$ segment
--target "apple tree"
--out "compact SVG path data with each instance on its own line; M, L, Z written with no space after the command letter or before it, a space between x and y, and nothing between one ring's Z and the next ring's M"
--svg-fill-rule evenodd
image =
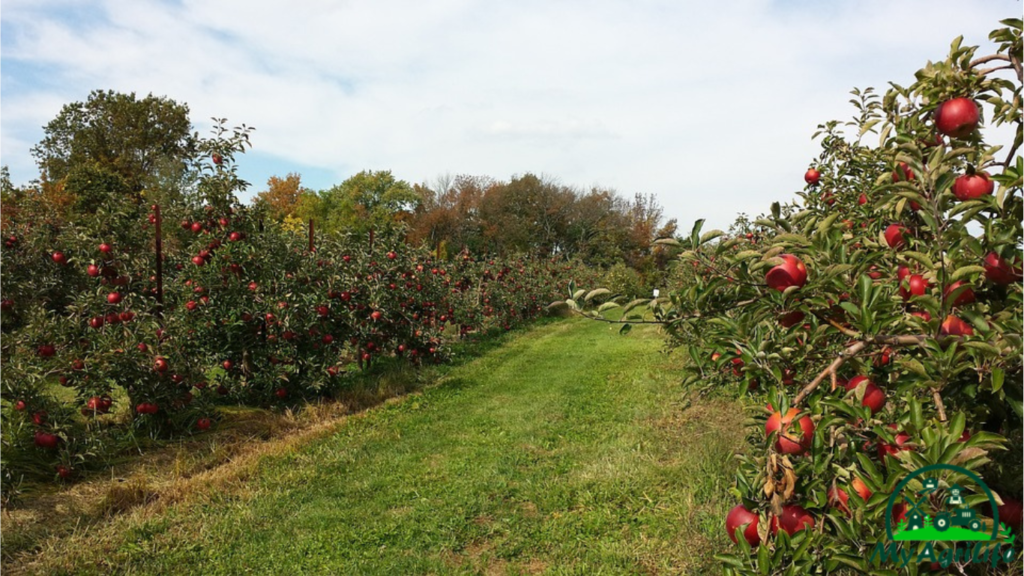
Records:
M870 559L871 546L885 539L886 502L897 484L911 472L931 464L953 464L980 474L998 495L999 521L1021 534L1022 281L1021 112L1021 20L1010 19L990 35L1000 50L984 57L955 39L948 58L922 68L908 86L895 85L881 98L871 90L854 91L857 114L851 122L822 124L817 134L823 149L806 173L799 204L773 204L769 214L739 223L730 237L720 231L702 232L699 220L689 237L661 241L679 251L677 277L687 280L662 298L624 303L623 323L642 321L664 323L672 342L690 356L687 381L750 396L752 451L740 457L733 491L738 501L723 522L737 552L720 557L728 574L853 570L858 573L893 569ZM1016 130L1010 147L993 146L985 138L998 125ZM946 563L908 567L911 571L949 568ZM952 473L940 479L945 487L964 480ZM598 315L574 301L570 304L585 315ZM976 505L985 497L973 491L967 500ZM907 515L899 504L893 509L894 520ZM945 552L953 544L940 542L935 550Z

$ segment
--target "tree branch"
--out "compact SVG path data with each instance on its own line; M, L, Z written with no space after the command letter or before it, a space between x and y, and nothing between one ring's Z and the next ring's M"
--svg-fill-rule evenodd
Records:
M831 376L834 381L836 371L847 361L861 352L869 345L909 346L922 344L928 337L924 335L875 335L859 340L848 347L813 380L800 391L794 400L793 405L797 406L820 385L826 376ZM857 332L852 333L859 336Z
M844 350L840 355L813 380L800 391L793 401L793 406L796 407L819 386L826 376L835 377L836 370L844 364L849 359L856 355L867 346L867 342L861 341L855 343Z
M1019 142L1015 142L1011 148L1003 164L1004 167L1009 167L1011 162L1013 159L1019 147Z
M994 54L978 58L971 62L968 67L973 68L979 65L989 62L998 60L999 61L1010 61L1010 57L1006 55L1002 54Z
M1014 69L1011 63L1006 65L1003 65L989 68L979 71L979 75L987 75L993 72L1003 70Z
M941 422L947 422L947 417L945 411L944 404L940 392L939 388L932 388L932 394L935 405Z
M1022 71L1021 61L1015 53L1011 53L1009 57L1010 62L1016 73L1018 78L1018 82L1024 82L1024 71Z

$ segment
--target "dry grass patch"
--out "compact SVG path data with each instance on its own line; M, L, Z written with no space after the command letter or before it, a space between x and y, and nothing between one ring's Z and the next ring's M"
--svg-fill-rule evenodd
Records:
M51 570L60 566L64 555L109 551L105 545L98 545L94 535L106 532L95 528L102 524L134 525L160 516L169 506L206 504L216 499L243 497L252 490L246 481L258 471L258 464L263 458L289 453L317 438L329 435L348 417L380 404L394 401L422 385L408 370L381 376L379 387L359 386L347 391L339 400L328 400L279 411L251 408L226 407L222 409L222 420L214 431L154 448L74 484L66 486L42 485L28 487L23 497L3 508L2 536L3 542L2 568L5 573L17 574Z

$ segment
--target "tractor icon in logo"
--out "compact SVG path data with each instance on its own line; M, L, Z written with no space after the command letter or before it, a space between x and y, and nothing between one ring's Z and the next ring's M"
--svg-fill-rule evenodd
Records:
M987 532L990 527L964 502L967 492L958 483L941 490L938 478L934 477L922 478L922 489L914 494L903 494L904 512L894 531L893 539L907 541L929 541L933 540L958 541L989 540L990 536Z
M940 532L945 532L952 526L968 527L971 531L977 532L982 529L982 524L980 520L976 518L975 512L969 508L958 508L951 511L945 511L938 513L933 521L933 526ZM963 488L958 485L954 485L949 490L949 495L947 499L947 504L953 506L963 504Z

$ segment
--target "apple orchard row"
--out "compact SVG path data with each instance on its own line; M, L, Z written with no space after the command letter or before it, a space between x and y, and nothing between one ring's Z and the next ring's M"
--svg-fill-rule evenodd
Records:
M999 51L986 57L955 39L948 60L928 63L907 87L892 83L883 96L870 89L852 91L857 112L852 122L828 121L817 128L822 152L806 173L798 201L772 204L770 212L751 220L741 215L729 232L703 230L699 219L689 236L661 241L678 249L679 263L668 295L651 302L623 304L622 322L658 322L665 328L669 345L688 355L684 382L751 396L750 450L740 453L732 493L739 501L722 520L735 549L719 556L725 574L875 573L893 568L870 558L872 544L891 541L886 531L909 513L895 488L914 471L933 464L956 465L983 479L994 494L992 505L974 482L956 472L939 474L941 490L962 482L984 523L999 528L1004 549L1010 542L1001 524L1019 536L1021 528L1022 444L1022 237L1024 160L1020 157L1021 20L1009 19L990 36ZM1008 126L1019 136L1009 147L986 143L988 127ZM939 542L934 549L946 559L921 566L922 571L949 569L956 543ZM592 311L569 300L565 304L585 316L598 317L619 303L605 303Z
M30 270L6 286L2 303L5 418L5 473L71 476L113 431L124 429L164 435L211 428L218 401L262 405L335 392L345 384L347 375L387 357L418 365L443 362L450 339L492 329L508 330L535 317L574 280L590 279L590 272L575 263L523 257L476 258L465 252L450 261L437 261L427 249L408 247L396 233L371 236L307 239L260 222L250 209L238 206L182 213L179 227L162 223L162 274L158 277L152 244L144 241L156 231L158 210L153 206L139 234L113 241L70 226L59 232L26 224L4 241L4 274L13 267Z
M974 261L958 262L969 278L950 282L947 275L934 276L918 270L915 264L898 264L894 278L873 264L864 271L868 285L893 281L904 310L927 333L901 337L878 337L878 341L888 344L873 354L873 368L883 374L900 346L926 344L930 338L946 350L957 341L962 345L976 335L973 324L992 328L978 313L1018 302L1022 271L1019 250L1005 245L999 252L990 249ZM901 424L891 422L882 426L890 432L869 441L870 433L858 437L859 465L846 468L852 472L832 481L826 493L828 514L836 526L849 526L841 518L850 517L865 504L884 507L884 499L874 493L892 482L868 484L865 467L873 467L872 461L889 466L890 478L898 478L900 468L912 460L900 461L900 453L927 449L929 443L904 431ZM783 501L792 498L793 482L788 477L777 481L771 476L794 468L789 459L825 457L814 449L816 421L842 422L829 418L829 408L813 410L797 407L777 409L768 403L764 434L772 453L767 463L764 494L770 496L779 485L788 491ZM777 315L777 322L785 331L796 327L811 331L805 320L814 313L816 323L830 324L852 339L846 345L849 358L867 347L852 340L863 335L852 329L847 312L830 299L830 310L804 313L800 295L808 281L808 268L798 255L784 253L773 257L778 263L766 271L763 286L783 294L793 308ZM801 531L814 529L821 518L797 502L769 507L767 531L756 511L743 504L736 505L725 519L725 529L734 543L743 538L752 549L762 545L767 534L777 536L781 528L790 538ZM925 143L924 148L944 146L943 135L956 145L956 139L973 139L979 126L979 106L970 98L958 97L940 104L933 113L935 138ZM911 214L933 207L963 212L956 204L974 201L990 202L996 185L987 171L971 166L949 183L950 200L924 196L936 205L926 207L912 199L907 203ZM830 380L843 402L861 406L869 418L881 418L889 394L867 375L836 376L836 369L820 373L826 383ZM913 223L895 222L883 225L878 249L896 252L912 248L927 253L924 243L935 240L927 221L911 216ZM998 510L999 521L1019 532L1022 520L1018 476L1015 492L1003 492ZM716 366L732 368L733 376L740 376L745 363L738 349L735 356L717 351L710 356ZM891 176L892 184L913 183L918 176L906 162L897 162ZM952 455L969 448L972 433L970 421L946 449ZM830 210L845 210L828 190L818 196L818 207L826 216ZM927 302L944 311L937 323L937 333L927 334L933 325L931 312L915 305ZM974 445L975 455L1000 446L994 434ZM804 176L811 192L820 184L822 172L812 167ZM906 505L899 501L893 508L892 523L907 519ZM946 258L970 258L970 252L957 246L947 247ZM950 422L945 413L940 393L935 391L939 422ZM786 367L781 372L783 385L797 384L794 372ZM816 382L802 391L791 404L798 404L815 391ZM856 197L856 206L864 206L873 200L863 191ZM971 405L949 391L945 402ZM970 313L971 322L960 313L977 303L982 305ZM840 224L849 231L857 224L846 218ZM851 294L841 293L838 302L850 302ZM858 419L848 427L855 430L864 420ZM973 422L977 434L985 420ZM1016 368L1016 387L1020 385L1019 363ZM1019 333L1009 341L1019 345ZM756 242L755 234L748 234L746 239ZM946 568L937 561L930 568ZM877 460L862 456L877 453ZM975 293L982 288L984 299Z

